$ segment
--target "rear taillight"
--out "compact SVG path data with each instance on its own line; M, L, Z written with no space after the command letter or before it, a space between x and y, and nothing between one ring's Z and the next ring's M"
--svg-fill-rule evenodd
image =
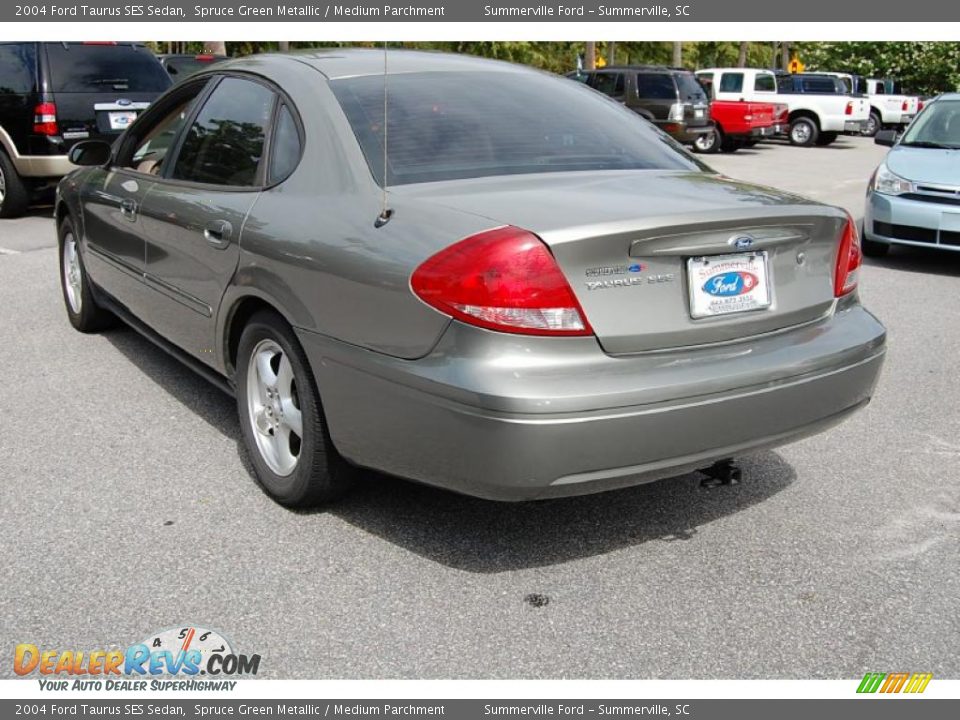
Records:
M847 220L842 231L835 269L835 297L841 297L853 291L857 286L862 257L859 233L853 220L848 213Z
M908 103L908 101L904 100L902 104L901 110L903 111L907 111L909 106Z
M33 133L51 136L59 133L56 114L56 107L54 103L44 102L36 105L34 109L34 114Z
M421 300L440 311L469 324L503 332L536 335L583 336L593 334L573 291L546 245L535 235L516 227L506 226L468 237L430 257L415 270L411 278L411 288Z
M845 115L852 115L853 111L854 105L852 101L849 101L846 105L845 111Z
M918 103L918 111L923 109L924 105L924 101L923 100L919 100Z

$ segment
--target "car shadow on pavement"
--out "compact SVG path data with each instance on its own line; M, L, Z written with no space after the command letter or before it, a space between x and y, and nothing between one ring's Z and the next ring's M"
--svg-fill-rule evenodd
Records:
M330 513L355 527L434 562L473 573L498 573L568 562L650 542L697 542L698 528L762 502L788 487L796 477L793 468L776 452L763 452L740 459L743 481L731 486L700 487L704 476L694 473L653 483L586 496L519 503L501 503L469 497L370 471L362 472L357 488L334 505L300 514ZM235 440L239 457L252 484L255 476L243 445L234 400L129 327L122 326L102 334L112 345L153 382L220 433Z
M869 266L875 266L910 272L960 277L960 252L948 251L933 248L913 247L900 246L902 247L891 247L887 255L879 258L865 258L864 263Z
M789 486L796 477L794 469L775 452L764 452L742 459L743 481L738 485L701 487L702 475L695 473L629 488L585 496L520 503L499 503L469 497L369 472L359 488L328 511L354 526L434 562L473 573L499 573L558 564L652 542L696 542L699 527L762 502Z

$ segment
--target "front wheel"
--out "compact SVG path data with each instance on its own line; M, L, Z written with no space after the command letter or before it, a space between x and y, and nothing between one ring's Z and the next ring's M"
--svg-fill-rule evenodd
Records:
M807 147L816 142L819 132L816 124L811 118L805 117L800 117L792 122L789 129L789 139L792 145L803 147Z
M712 154L718 152L723 142L723 138L719 129L714 128L709 132L698 135L694 141L692 147L695 152L707 154Z
M294 333L283 319L271 312L261 312L253 316L244 329L238 347L236 380L238 410L242 434L259 483L278 503L291 507L310 507L336 499L351 487L357 471L335 449L326 425L318 391L305 355Z

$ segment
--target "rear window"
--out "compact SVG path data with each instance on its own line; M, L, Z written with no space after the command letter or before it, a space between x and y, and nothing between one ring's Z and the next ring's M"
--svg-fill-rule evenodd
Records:
M675 74L681 100L699 102L706 102L707 98L703 88L697 81L693 73L685 72Z
M32 43L0 43L0 94L18 94L36 92L36 45Z
M801 79L803 92L825 94L842 94L846 92L842 83L837 79L829 77L806 77Z
M721 78L720 91L723 92L732 92L734 93L741 92L743 88L744 74L742 73L724 73Z
M126 45L99 45L76 43L49 43L46 47L52 92L109 92L118 91L141 92L162 92L172 84L170 78L155 56L146 47Z
M391 75L388 82L388 184L393 185L503 175L588 170L649 169L705 170L673 141L632 112L575 82L539 74L504 72L434 72ZM377 181L383 183L383 147L384 79L380 75L338 79L330 84L349 121Z
M767 74L758 74L755 79L754 86L754 90L760 92L776 92L776 83L773 75Z

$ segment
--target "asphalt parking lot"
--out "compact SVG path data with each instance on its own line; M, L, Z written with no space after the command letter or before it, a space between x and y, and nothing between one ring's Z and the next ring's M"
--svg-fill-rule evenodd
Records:
M279 507L258 490L242 457L233 402L127 328L87 337L71 330L62 307L50 209L0 224L0 389L3 399L0 439L0 649L27 642L65 650L134 643L160 629L191 622L222 631L240 652L262 654L262 678L560 678L858 678L868 671L923 671L960 678L960 382L960 256L901 250L865 266L861 279L863 301L889 328L889 353L878 393L869 408L824 435L743 459L744 482L736 486L704 489L695 475L589 497L510 505L471 499L371 474L348 500L323 512L295 513ZM860 218L866 180L885 152L868 140L843 138L830 147L803 149L773 143L706 160L729 176L770 184L845 206ZM0 677L12 676L11 662L3 662Z

